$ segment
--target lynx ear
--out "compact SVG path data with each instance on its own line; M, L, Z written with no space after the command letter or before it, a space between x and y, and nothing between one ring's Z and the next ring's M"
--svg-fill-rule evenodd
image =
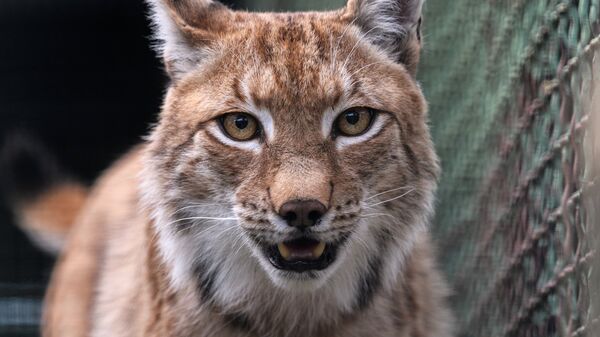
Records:
M396 61L404 64L411 73L415 74L419 59L421 44L421 36L420 31L423 0L349 0L344 14L347 19L358 25L370 41L386 52Z
M234 13L221 3L211 0L147 0L151 10L151 17L154 27L154 37L157 42L155 46L158 53L162 58L169 76L175 81L191 70L199 63L206 54L207 47L218 37L219 33L224 33L228 28L227 19Z

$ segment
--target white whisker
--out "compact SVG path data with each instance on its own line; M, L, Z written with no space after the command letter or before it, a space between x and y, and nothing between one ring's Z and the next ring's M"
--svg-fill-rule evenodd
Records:
M375 206L390 202L401 198L405 196L414 191L416 190L414 189L412 189L400 195L393 198L372 204L367 205L369 206Z
M170 213L170 217L174 217L176 214L180 213L185 210L188 209L192 208L201 210L203 209L210 208L214 208L214 206L219 206L223 204L221 203L196 203L186 206L182 207L176 210L171 214Z
M373 65L374 65L382 63L386 63L388 61L377 61L379 62L374 62L366 65L360 68L351 74L350 73L350 77L352 77L364 69Z
M228 218L210 217L189 217L185 218L181 218L168 223L168 224L164 225L167 227L171 225L182 221L199 220L215 220L220 221L218 220L224 221L228 221L239 220L236 218Z
M205 224L205 222L193 222L188 226L183 228L177 231L176 234L190 229L191 228ZM223 224L217 220L206 220L207 222L210 221L217 221L217 223L208 227L204 228L205 230L209 230L216 227L223 226Z
M358 46L361 41L367 37L367 35L377 27L375 26L367 31L367 32L360 36L358 40L353 47L347 56L341 68L342 70L346 68L347 63L352 56Z
M365 201L369 200L381 195L391 192L404 189L413 188L410 186L403 186L401 187L395 188L384 191L368 197L365 199L363 200Z
M368 244L365 240L355 233L353 234L356 234L352 236L353 240L358 244L362 246L366 251L370 250L370 248Z
M193 235L194 237L198 238L205 234L207 232L211 231L216 228L222 226L221 224L217 224L209 227L205 228L198 232L194 232ZM226 227L217 233L216 232L216 237L220 237L221 235L230 231L237 228L238 226L236 225L232 225L234 226Z
M233 245L234 247L237 245L239 246L234 253L234 255L237 255L244 246L244 237L241 235L239 235L236 239L236 240Z
M332 61L332 69L335 69L336 64L337 54L342 39L350 27L354 25L354 24L358 18L358 16L357 16L347 25L342 33L338 38L336 46L333 50ZM332 47L333 49L333 45L332 43Z

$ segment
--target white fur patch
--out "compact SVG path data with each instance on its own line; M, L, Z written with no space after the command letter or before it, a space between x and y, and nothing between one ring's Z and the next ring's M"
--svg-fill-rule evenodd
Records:
M26 233L30 240L34 243L40 248L46 252L51 254L54 256L58 256L60 253L65 243L65 233L53 233L47 230L42 232L34 229L37 228L44 228L43 225L45 224L32 225L31 221L24 220L20 220Z
M333 129L333 125L337 117L340 113L340 109L338 108L334 108L332 107L324 112L323 114L321 128L322 134L324 138L325 139L329 138Z
M267 141L273 141L275 134L275 128L274 124L273 119L269 111L265 109L260 109L253 105L249 105L249 111L251 111L253 116L255 116L260 123L263 131L265 135Z

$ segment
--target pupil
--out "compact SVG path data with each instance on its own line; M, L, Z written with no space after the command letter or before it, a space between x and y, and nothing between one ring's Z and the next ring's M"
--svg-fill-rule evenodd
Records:
M359 122L360 117L359 113L355 111L350 111L352 112L347 112L345 117L347 122L353 125Z
M245 129L248 125L248 118L244 116L237 116L234 121L235 125L238 129Z

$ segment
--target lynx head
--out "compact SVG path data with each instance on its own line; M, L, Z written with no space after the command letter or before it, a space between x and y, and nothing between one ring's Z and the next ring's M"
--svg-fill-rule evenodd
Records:
M151 4L159 41L159 51L171 80L159 122L149 140L144 189L146 201L154 213L161 251L171 271L175 288L190 280L197 283L204 298L225 307L240 308L269 289L268 297L284 292L290 299L310 292L319 293L345 311L367 304L371 292L396 276L419 231L426 228L439 169L427 126L426 104L415 77L421 43L419 34L422 0L350 0L344 9L328 12L286 13L253 13L233 11L213 0L152 0Z

